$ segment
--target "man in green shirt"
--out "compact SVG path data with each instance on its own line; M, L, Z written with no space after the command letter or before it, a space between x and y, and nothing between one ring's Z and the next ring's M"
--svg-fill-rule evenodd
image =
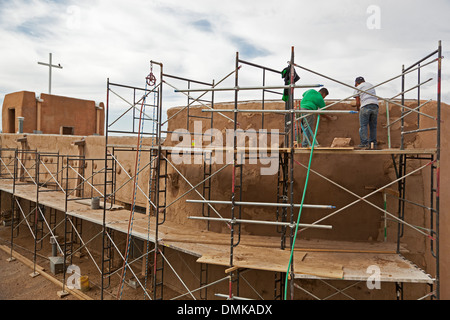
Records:
M322 88L318 91L311 89L305 92L301 101L301 110L316 110L321 109L325 107L325 103L324 99L329 93L326 88ZM302 147L305 148L311 145L313 141L315 127L316 125L316 114L311 114L305 113L306 117L301 120L302 130L303 128L303 134ZM325 118L332 119L326 115L323 115Z

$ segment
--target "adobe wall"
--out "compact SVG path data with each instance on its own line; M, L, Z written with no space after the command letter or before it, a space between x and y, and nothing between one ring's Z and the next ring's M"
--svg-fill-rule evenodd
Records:
M6 149L33 150L37 150L42 153L58 153L61 155L77 156L84 152L85 157L95 161L87 161L85 165L85 177L90 177L92 173L104 168L105 148L105 137L99 136L77 136L55 135L17 134L7 134L3 133L1 135L1 148ZM124 184L134 175L136 160L136 156L140 156L135 152L122 152L116 151L115 156L121 164L117 169L117 188L124 185L116 194L116 199L119 203L130 204L130 194L132 194L132 183ZM135 146L138 142L136 137L109 137L109 144ZM139 178L139 183L142 187L143 192L148 193L149 167L141 171ZM42 160L53 174L55 172L57 158L50 155L44 155ZM136 197L136 205L146 208L147 204L146 199L142 192L137 192ZM141 168L149 162L149 157L148 152L142 152L141 157ZM42 182L52 178L45 168L41 168ZM101 173L95 176L94 182L101 184L105 175ZM26 167L32 166L32 155L26 155ZM70 171L72 177L77 177L76 171L79 164L75 163L71 166L76 169ZM151 140L145 137L142 142L147 145L151 145ZM85 184L86 193L90 195L91 189L88 184ZM85 140L84 146L80 147L75 143ZM26 143L19 142L18 139L26 136ZM103 192L103 185L95 186L99 191ZM10 157L14 155L6 152L2 156ZM94 192L94 197L99 194Z
M311 169L360 196L370 194L373 188L379 188L396 179L393 162L390 155L368 155L314 154ZM384 241L384 221L382 212L366 204L360 202L324 220L322 224L332 225L333 230L316 230L310 229L300 233L299 237L357 241ZM26 148L43 152L58 152L62 154L78 155L80 151L75 142L85 139L83 151L88 159L103 159L105 150L104 137L92 136L31 135L27 136ZM449 151L447 147L450 128L442 127L441 182L440 264L441 268L441 299L450 299L448 257L450 223L446 214L450 199L446 188L449 184ZM243 201L277 202L277 175L261 175L261 168L269 165L249 164L246 160L243 170ZM305 203L334 205L338 210L359 199L312 172L308 181ZM358 125L358 115L344 114L332 122L321 118L318 137L321 146L330 146L335 137L351 138L354 144L359 144ZM168 204L177 199L191 189L184 177L194 186L203 180L203 164L182 164L176 166L180 173L168 165ZM435 259L429 255L430 240L405 226L402 244L411 252L406 257L433 275ZM201 216L202 204L186 204L186 199L201 199L193 190L169 207L167 211L167 220L178 222L183 225L205 230L207 222L188 219L189 216ZM407 199L426 204L430 201L430 168L407 177ZM211 200L231 200L232 170L229 165L212 178ZM137 152L115 152L123 167L118 168L118 186L127 181L134 171ZM300 203L307 172L299 163L308 166L309 155L296 155L294 191L296 203ZM241 218L272 221L276 219L276 209L264 207L243 207ZM406 203L406 220L413 225L428 225L430 218L428 210ZM407 135L406 148L435 148L433 132ZM243 113L239 115L239 127L245 130L261 128L261 113ZM276 228L269 226L242 224L242 234L268 235L275 236L279 235ZM387 148L386 111L385 104L380 105L378 132L379 148ZM330 214L335 210L304 209L301 214L300 223L311 223ZM284 116L277 114L265 114L263 127L282 129ZM21 148L22 144L16 140L24 135L1 134L1 148ZM215 113L213 127L225 134L227 129L233 129L233 122ZM169 122L168 131L186 128L186 112L181 112ZM137 137L110 137L109 144L136 146ZM132 185L128 184L117 193L117 201L130 204ZM400 122L391 128L392 148L400 147ZM396 242L397 222L387 221L387 241ZM387 211L396 215L398 208L397 199L387 196ZM230 205L214 205L216 209L223 218L230 217ZM228 234L229 230L223 223L210 223L210 230ZM406 119L405 130L416 130L417 115ZM380 192L367 199L381 208L385 205ZM148 169L139 177L139 185L148 192ZM407 173L424 164L426 160L408 161ZM390 104L389 109L391 121L400 115L399 107ZM181 142L169 135L165 141L164 146L177 146ZM285 109L282 102L265 103L268 109ZM421 128L427 128L435 125L429 118L421 117ZM242 104L245 109L260 108L260 104L255 101ZM418 292L415 288L411 299L427 293L428 287L424 286ZM190 114L205 116L199 107L191 107ZM339 110L345 109L354 110L352 105L344 103L334 107ZM146 208L146 199L138 193L138 205ZM186 257L193 269L200 268L193 257ZM422 110L426 113L431 113L436 104L434 102ZM173 262L177 270L184 270L183 261ZM203 132L210 127L209 120L202 119ZM213 173L226 165L221 163L212 165ZM442 118L448 119L448 106L444 104ZM141 164L148 164L148 154L142 153ZM190 271L180 277L193 281ZM223 269L216 267L216 276L223 275ZM168 111L169 117L180 109L173 108ZM233 103L219 108L235 108ZM143 144L151 145L151 139L146 139ZM397 191L397 183L388 187ZM410 102L409 107L413 108L418 104ZM195 125L193 121L189 124L192 131ZM208 146L211 142L203 141L203 146ZM202 187L197 187L198 192L202 193ZM96 169L103 167L99 162ZM267 273L257 272L264 277ZM86 164L89 171L92 164ZM212 210L211 217L217 216ZM174 279L173 286L179 285ZM174 160L174 154L168 158ZM404 294L410 294L407 289Z
M349 190L358 196L365 196L397 179L391 155L348 155L337 153L335 154L314 154L312 161L312 169L342 187L336 185L311 172L308 182L305 200L305 204L324 204L336 206L335 210L302 209L300 223L313 223L319 219L327 218L320 223L332 226L332 230L307 229L298 236L305 239L312 238L354 241L385 241L384 216L383 212L361 201L351 206L358 198L343 189ZM261 175L261 164L251 165L248 159L243 169L243 201L256 202L277 202L277 175ZM359 143L359 122L357 114L340 114L334 122L321 118L317 139L322 147L329 147L335 137L350 138L355 146ZM410 252L404 254L407 258L431 274L435 275L435 260L429 255L430 239L405 225L401 244ZM195 192L191 192L169 208L167 219L202 229L206 228L207 222L187 219L191 216L202 216L202 204L186 204L185 199L202 199ZM429 182L430 167L408 176L406 186L406 198L417 203L429 204L430 199ZM446 197L443 193L446 187L441 186L441 260L442 298L449 298L448 283L448 259L447 250L449 243L447 235L450 222L445 217ZM229 165L217 174L212 181L212 200L231 200L232 170ZM306 169L299 164L308 165L310 155L295 155L294 203L301 203L303 188L306 181ZM272 208L243 206L241 219L275 221L278 212ZM426 226L430 219L428 210L411 204L405 204L406 220L411 225ZM169 167L169 174L171 185L168 202L181 196L190 188L181 175ZM176 168L194 186L204 179L202 166L198 164L182 164ZM388 149L388 139L386 106L381 102L379 111L378 126L378 140L380 149ZM239 128L260 130L262 117L260 113L238 113ZM405 135L405 148L435 148L435 140L416 134ZM266 235L279 236L276 227L252 224L241 224L243 234ZM277 128L282 131L283 115L266 113L264 117L265 128ZM233 122L215 112L213 128L218 128L224 136L227 129L233 129ZM388 216L386 235L386 241L396 242L398 225L393 218ZM186 112L181 112L169 122L169 132L186 127ZM400 121L391 127L390 135L392 148L400 148ZM398 213L398 199L388 195L386 204L388 212L396 217ZM417 129L417 114L405 118L404 131ZM222 204L213 206L223 218L231 218L231 209L229 205ZM225 233L230 233L225 223L210 222L210 230ZM377 193L366 199L382 209L384 205L382 193ZM408 160L407 174L425 164L426 160ZM388 109L391 122L401 115L400 107L391 104ZM444 169L448 163L444 150L441 168L441 183L448 185ZM164 145L182 146L178 139L169 135ZM410 298L415 299L422 293L426 295L428 288L423 285L419 291L414 289ZM239 105L240 109L261 108L259 103L250 102ZM332 108L339 110L355 110L353 106L347 103L341 103ZM284 109L284 103L275 102L264 105L268 109ZM190 108L190 115L206 116L199 108ZM225 166L225 162L211 166L213 173ZM202 120L203 132L210 127L209 120ZM443 119L448 118L447 105L443 104ZM436 126L423 120L420 128ZM180 107L168 110L169 117L179 111ZM388 187L395 192L399 186L395 183ZM234 108L234 103L227 106L220 105L220 109ZM407 106L413 108L417 106L417 102L408 102ZM436 108L436 102L431 102L427 108ZM192 131L195 125L193 120L189 126ZM340 210L337 214L326 218L336 210ZM296 210L294 218L296 222L299 214ZM212 210L211 217L219 217ZM203 142L203 146L208 146L211 142ZM442 136L449 136L444 129ZM443 149L447 144L443 137ZM233 118L233 113L224 113Z
M361 196L367 195L373 191L367 188L375 187L379 188L394 180L395 173L391 155L348 155L340 154L315 154L312 163L312 169ZM323 223L333 225L333 230L320 231L311 229L303 232L302 236L358 241L377 240L380 234L381 222L380 211L361 202L336 215L329 218ZM261 167L269 167L269 164L249 164L251 160L246 160L243 170L243 201L258 202L277 202L277 173L270 175L262 175ZM339 188L315 174L311 173L308 182L305 204L332 205L339 209L354 201L356 197ZM351 138L353 145L359 144L359 122L357 114L343 114L337 116L337 120L332 121L321 118L319 132L317 139L322 147L329 147L335 138ZM231 200L232 168L228 166L217 174L212 181L212 200ZM178 201L167 218L197 227L205 226L204 222L185 220L189 216L197 216L201 210L201 204L186 205L185 201ZM273 221L276 217L276 209L264 207L242 207L243 219L252 219ZM169 167L169 175L172 186L169 195L169 202L189 190L188 186L181 175ZM203 180L202 164L195 164L193 159L191 164L183 164L176 168L194 185ZM262 117L259 113L238 113L239 128L247 131L251 129L260 130ZM294 185L295 203L301 203L302 192L306 177L306 170L300 165L296 163ZM302 213L301 222L310 223L331 214L331 210L305 208ZM380 148L387 148L387 130L382 128L386 123L386 109L382 103L379 114L378 139ZM253 234L276 235L276 227L246 224L241 227L244 233ZM282 130L284 116L280 114L264 114L264 128ZM227 129L234 129L233 122L215 112L213 128L220 129L224 138ZM186 128L186 112L181 112L170 121L168 131ZM397 149L400 145L400 127L399 123L391 128L391 146ZM222 217L229 217L231 211L229 205L214 205ZM309 161L309 155L296 154L295 161L307 166ZM284 102L266 103L266 109L284 109ZM180 142L169 134L164 145L180 146ZM368 198L381 207L384 205L381 193ZM342 103L332 108L339 110L356 110L349 103ZM259 103L249 102L239 106L243 109L261 108ZM215 223L211 225L212 230L226 232L226 225ZM391 120L401 113L391 104L390 109ZM214 164L212 172L217 171L227 163L224 155L222 164ZM190 113L194 115L204 115L200 108L191 108ZM209 120L203 120L203 131L210 128ZM409 136L406 141L409 146L414 142L415 136ZM186 199L202 199L193 192ZM168 111L169 117L180 109L174 108ZM414 123L406 123L405 128L414 127ZM233 103L219 108L234 108ZM211 143L203 141L203 146L207 146ZM189 127L194 128L194 120ZM234 113L225 113L228 117ZM392 188L397 189L396 183Z
M45 134L56 134L91 135L95 134L104 135L105 106L102 102L97 107L95 101L84 100L61 96L42 94L38 100L33 92L22 91L5 95L2 113L2 128L4 133L17 133L19 128L17 117L24 117L23 133L32 133L36 130ZM69 133L62 132L62 127L68 127Z
M38 109L41 119L38 119L38 130L48 134L60 134L60 127L74 127L74 135L85 135L98 134L103 135L104 129L104 104L99 105L102 109L97 109L94 101L83 100L72 98L45 94L41 94L40 98L44 101L38 104ZM99 122L101 126L97 128Z
M24 122L24 132L33 132L36 128L37 111L36 108L36 97L34 92L23 91L21 92L11 93L6 95L3 102L2 115L2 131L5 133L17 133L19 128L18 120L17 117L23 117L28 120Z
M440 198L440 222L439 227L440 238L439 245L440 259L441 299L450 300L450 259L448 253L450 250L450 218L449 214L450 198L450 192L448 187L450 186L450 153L449 146L450 128L446 122L450 117L450 112L448 104L443 104L441 110L441 119L443 119L441 126L441 136L440 163L438 167L440 171L440 179L439 183L440 187L438 191ZM416 143L417 146L426 146L435 147L434 131L419 133ZM421 128L431 128L437 126L434 120L425 117L421 117ZM433 105L428 105L423 108L424 113L436 116L436 110ZM426 250L426 260L434 269L434 260L430 255L430 250ZM430 181L430 170L425 170L423 174L424 181ZM431 185L427 182L424 186L424 192L427 196L430 192ZM427 211L425 218L429 226L431 222L430 215ZM431 241L427 240L427 247L431 248ZM437 181L434 181L434 188L437 188ZM437 221L434 218L434 223Z

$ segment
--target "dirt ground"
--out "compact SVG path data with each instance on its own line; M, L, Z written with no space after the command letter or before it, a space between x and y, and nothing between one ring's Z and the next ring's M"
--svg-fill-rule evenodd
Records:
M61 287L42 276L32 277L30 275L34 270L17 259L11 262L6 261L11 255L0 248L0 301L5 300L57 300L66 301L79 299L71 294L61 298L57 295L57 291L61 291ZM81 256L74 256L72 263L80 268L83 274L89 276L90 290L83 293L94 300L101 300L101 276L92 260L86 253ZM33 261L34 242L29 230L21 230L19 237L14 239L14 251L31 261ZM48 256L52 255L47 243L42 250L38 252L36 260L38 266L42 267L46 273L54 277L62 283L64 281L62 272L54 276L51 272ZM120 296L120 300L131 301L140 300L144 301L149 299L140 288L134 288L125 283ZM119 291L120 273L117 273L111 280L111 286L103 291L103 300L117 300L117 294ZM0 245L6 246L10 249L10 241L11 229L0 224ZM181 295L177 292L166 287L164 289L164 299L169 299ZM128 268L126 279L128 280L133 276ZM145 279L136 271L140 281L143 284ZM66 284L68 277L71 275L66 275ZM153 297L150 292L148 296Z
M32 269L17 260L10 262L7 261L10 255L4 251L0 249L0 300L79 300L71 294L61 299L56 292L61 290L58 286L42 276L38 276L33 278L29 275L34 271ZM3 240L1 244L5 244Z

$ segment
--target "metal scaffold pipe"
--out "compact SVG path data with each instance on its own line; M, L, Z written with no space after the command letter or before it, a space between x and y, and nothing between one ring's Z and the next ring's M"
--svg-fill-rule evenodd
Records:
M270 110L264 109L266 110L253 109L255 110L249 109L202 109L202 112L226 112L249 113L276 113L285 114L294 113L299 114L303 113L308 114L358 114L358 112L353 110L306 110L308 109L297 110L293 109L289 110Z
M175 90L175 92L193 92L214 91L234 91L255 90L261 90L259 89L266 90L282 89L303 88L312 88L323 87L323 85L321 84L308 84L304 85L298 85L276 86L265 86L243 87L239 87L239 86L224 88L214 88L192 89L185 89Z
M255 206L278 207L290 207L291 205L287 203L275 203L255 202L251 202L235 201L234 204L244 206L242 205ZM232 204L232 201L209 200L186 200L186 202L191 203L197 203L222 204ZM304 208L325 209L334 209L337 207L330 205L312 205L304 204L303 206ZM294 204L293 206L297 208L298 208L302 205L299 204Z
M197 220L203 220L216 221L227 222L233 224L241 223L256 224L274 225L281 226L286 226L291 228L295 228L297 224L293 223L285 222L265 221L257 220L233 219L216 218L208 217L200 217L192 216L188 218L190 219ZM328 225L306 224L298 224L298 226L308 228L331 229L332 229L332 226Z

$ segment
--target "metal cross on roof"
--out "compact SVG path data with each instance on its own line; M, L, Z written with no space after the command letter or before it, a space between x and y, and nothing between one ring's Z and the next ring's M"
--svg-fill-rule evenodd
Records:
M63 68L60 64L56 65L53 65L52 62L52 53L49 53L49 63L38 62L38 64L46 66L50 67L49 68L49 94L51 94L51 90L52 72L52 68L57 68L61 69Z

